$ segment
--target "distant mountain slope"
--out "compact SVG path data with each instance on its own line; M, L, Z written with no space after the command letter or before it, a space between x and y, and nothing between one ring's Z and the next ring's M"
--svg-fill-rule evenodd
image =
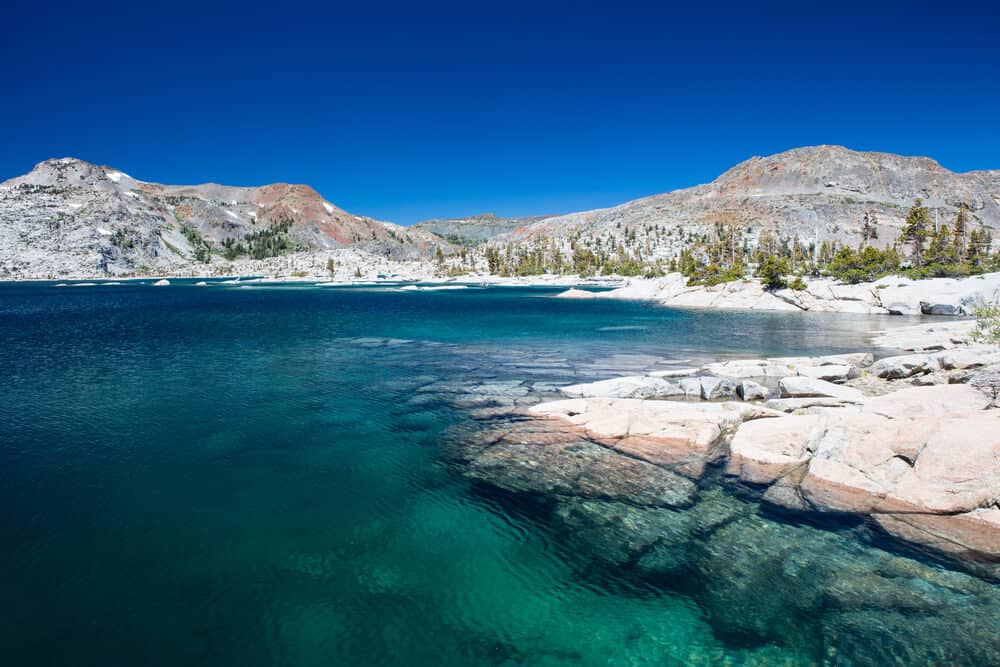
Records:
M432 257L438 246L450 251L450 246L435 235L348 213L332 204L307 185L273 184L260 187L235 187L213 184L174 186L139 181L118 170L71 158L45 160L26 175L0 183L0 272L10 275L125 273L144 270L164 271L196 261L221 262L229 243L231 253L269 253L351 246L396 259L424 259Z
M951 225L960 207L968 208L970 223L1000 230L1000 171L951 172L929 158L854 151L838 146L814 146L747 160L726 171L711 183L631 201L615 207L556 216L505 219L489 214L467 218L432 220L408 228L345 212L305 185L273 184L260 187L234 187L218 185L172 186L139 181L117 170L70 158L45 160L28 174L0 184L0 278L168 272L207 263L219 267L233 256L257 258L298 251L318 251L347 247L384 258L431 260L439 248L447 255L458 251L453 244L503 246L504 256L516 263L528 257L571 257L574 242L599 254L662 263L676 257L682 248L712 236L720 225L738 228L740 243L753 247L766 229L815 249L825 240L858 246L864 219L874 220L878 234L874 244L887 247L898 241L907 210L919 196L935 221ZM465 267L487 264L482 248L461 259Z
M542 220L549 216L538 216L507 218L503 218L491 213L463 218L427 220L416 224L411 228L424 230L435 234L453 243L461 245L473 245L511 231L523 226Z
M918 196L941 222L951 224L961 204L969 208L973 221L995 229L1000 227L1000 171L953 173L931 159L873 152L856 152L840 146L818 146L795 149L767 157L754 157L728 170L711 183L631 201L615 207L546 218L508 233L498 241L523 241L538 237L571 238L622 237L625 231L660 226L676 232L679 226L686 233L703 233L717 222L734 223L758 232L769 228L788 238L798 235L805 242L836 240L857 244L866 212L872 212L878 221L879 245L891 244L898 236L908 209ZM665 255L675 252L683 234L658 234L649 241Z

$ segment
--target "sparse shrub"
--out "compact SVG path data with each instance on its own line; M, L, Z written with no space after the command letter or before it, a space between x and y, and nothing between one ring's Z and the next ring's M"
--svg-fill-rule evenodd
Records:
M976 320L975 328L972 333L972 338L980 342L993 343L1000 343L1000 303L995 296L993 300L980 299L973 306L973 314Z

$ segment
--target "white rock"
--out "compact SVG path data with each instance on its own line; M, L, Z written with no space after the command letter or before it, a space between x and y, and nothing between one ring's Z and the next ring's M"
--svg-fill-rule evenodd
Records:
M169 286L170 284L169 280L165 279L161 279L154 282L152 286Z
M782 398L830 397L850 402L862 403L865 397L859 390L849 387L838 385L825 381L802 376L794 376L781 379L779 386Z
M794 370L787 365L777 360L747 359L740 359L707 364L704 370L714 375L734 379L753 379L757 380L766 379L776 380L786 376L794 374Z
M858 372L854 366L833 364L818 366L802 366L797 369L800 375L816 379L832 382L843 382L857 376Z
M562 387L560 391L567 396L574 398L594 397L617 398L640 398L645 399L660 398L679 395L683 393L677 385L662 379L645 376L630 376Z
M684 396L690 398L700 398L702 393L702 387L701 378L685 378L680 380L679 386Z
M945 351L935 355L940 367L945 370L950 370L982 367L991 365L1000 364L1000 350L995 346L984 345Z
M944 350L968 343L975 326L975 322L971 320L945 321L895 328L877 332L872 339L873 344L878 347L893 350L919 351L932 350Z
M828 365L848 365L858 368L864 368L873 364L873 355L869 352L859 352L842 354L811 357L771 357L769 361L787 366L793 369L806 366L810 367Z
M876 361L871 367L871 372L879 377L887 379L898 379L931 372L938 368L938 363L935 357L925 354L914 354L889 357Z
M765 407L776 411L792 413L801 410L810 411L814 408L833 408L842 409L846 406L853 405L857 405L857 403L837 398L825 397L804 397L800 398L784 398L772 399L765 402Z
M744 380L737 386L737 393L744 401L761 400L766 399L769 393L767 387L751 380Z
M736 388L732 381L728 379L709 376L700 377L701 383L701 398L704 400L713 400L721 398L731 398L735 394Z

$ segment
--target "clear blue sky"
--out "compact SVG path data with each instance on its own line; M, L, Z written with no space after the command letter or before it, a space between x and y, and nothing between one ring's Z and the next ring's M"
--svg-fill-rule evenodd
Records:
M156 7L94 1L65 5L7 4L0 37L4 73L0 103L0 179L18 175L46 157L74 156L123 169L139 179L171 183L220 182L244 186L282 181L310 183L332 202L352 211L402 223L490 211L506 216L580 210L705 182L747 157L818 143L932 156L954 171L1000 167L1000 12L985 2L830 3L704 2L672 7L667 3L513 3L422 6L406 3L311 7L283 3L219 5L179 2Z

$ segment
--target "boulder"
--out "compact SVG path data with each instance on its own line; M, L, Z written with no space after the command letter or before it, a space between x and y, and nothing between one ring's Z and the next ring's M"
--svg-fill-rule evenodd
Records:
M846 364L828 364L817 366L804 366L797 368L799 375L829 382L843 382L847 380L858 376L858 369L854 366Z
M740 398L745 401L759 400L763 400L767 398L769 394L768 388L758 383L751 380L743 380L737 387L737 393Z
M682 394L688 398L700 398L702 394L702 385L701 378L697 377L692 378L684 378L679 381L679 386Z
M862 403L865 397L859 390L849 387L838 385L823 380L802 376L784 377L779 383L779 387L782 398L830 397L840 399L844 401Z
M575 398L588 397L633 398L655 399L681 395L684 393L679 386L661 378L642 376L628 376L589 383L566 386L560 388L560 392L567 396Z
M911 377L915 375L930 373L938 368L937 360L934 356L925 354L911 354L884 358L877 361L871 366L871 372L879 377L887 379L897 379Z
M922 314L928 315L960 316L965 314L964 309L960 303L931 303L924 301L920 301L919 307Z
M940 352L935 356L940 367L945 370L958 370L983 367L1000 364L1000 350L997 346L987 345L977 345Z
M701 398L704 400L713 400L723 398L732 398L736 391L736 387L732 381L728 379L709 376L704 376L700 378L701 382Z
M750 360L743 359L741 360L732 360L707 364L705 368L706 372L722 377L733 379L776 380L782 377L794 374L794 370L789 366L778 361L754 359Z
M160 279L152 283L153 286L169 286L170 284L169 280L165 279Z

